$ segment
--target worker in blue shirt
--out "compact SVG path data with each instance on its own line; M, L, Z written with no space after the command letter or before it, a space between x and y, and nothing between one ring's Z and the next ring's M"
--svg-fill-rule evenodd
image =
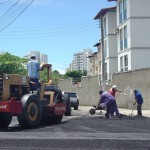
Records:
M135 105L137 102L137 115L142 116L142 112L141 108L143 103L143 99L142 95L139 90L135 89L133 91L135 95L135 98L136 102L132 104Z
M27 66L28 74L30 85L30 89L31 91L36 90L38 89L40 85L39 84L39 71L43 69L43 65L44 65L43 63L40 67L40 63L36 60L36 56L33 54L31 55L31 59L32 60L28 61Z

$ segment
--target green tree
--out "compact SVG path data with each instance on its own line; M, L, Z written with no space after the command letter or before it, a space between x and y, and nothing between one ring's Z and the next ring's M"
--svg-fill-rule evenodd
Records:
M87 76L87 70L83 70L82 74L84 75L82 76Z
M51 78L55 85L56 84L57 86L58 82L58 80L63 77L62 76L59 72L60 71L55 70L53 72L52 70ZM48 79L47 75L48 73L47 74L47 69L46 68L42 71L40 71L40 80L47 82L48 82L47 78Z
M24 64L25 63L28 61L27 59L18 57L19 56L12 55L9 53L5 53L1 55L0 56L0 73L16 74L25 75L27 74L27 70L25 69Z
M64 75L65 78L71 77L72 78L81 78L83 74L82 71L74 70L72 71L67 71Z
M47 74L47 68L44 68L44 70L40 71L40 80L43 81L48 82L48 77L47 76L48 72Z
M80 70L74 70L72 71L68 71L64 74L64 78L68 78L69 77L73 79L74 84L77 84L75 83L81 82L81 77L83 76L83 72Z
M57 85L58 84L58 80L63 77L62 76L59 72L60 71L54 70L52 73L52 79L55 85L56 84Z

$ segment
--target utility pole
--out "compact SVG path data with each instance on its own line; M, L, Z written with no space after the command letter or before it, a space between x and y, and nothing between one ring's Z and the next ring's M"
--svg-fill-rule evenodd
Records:
M105 54L104 49L104 37L103 24L103 17L101 14L100 18L101 24L101 41L102 51L101 49L102 53L102 79L103 87L103 91L105 91L106 87L106 83L105 70L105 56L104 52Z

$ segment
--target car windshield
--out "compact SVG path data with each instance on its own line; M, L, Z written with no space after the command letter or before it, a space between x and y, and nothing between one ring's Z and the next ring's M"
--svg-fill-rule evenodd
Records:
M77 97L76 93L69 93L70 98L71 97L75 97L76 98Z

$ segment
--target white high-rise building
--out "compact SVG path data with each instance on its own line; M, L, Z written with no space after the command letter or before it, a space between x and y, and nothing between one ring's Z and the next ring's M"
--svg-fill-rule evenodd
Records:
M72 69L75 70L79 70L83 71L84 70L88 71L89 69L89 59L87 57L92 54L92 50L90 49L86 49L82 52L76 53L74 53L73 58Z
M36 60L40 62L41 64L41 62L48 63L48 55L44 54L41 54L40 51L30 51L28 55L23 57L30 59L31 54L34 54L36 56Z
M41 62L48 63L48 56L45 54L41 54L40 57L40 62L43 63Z

